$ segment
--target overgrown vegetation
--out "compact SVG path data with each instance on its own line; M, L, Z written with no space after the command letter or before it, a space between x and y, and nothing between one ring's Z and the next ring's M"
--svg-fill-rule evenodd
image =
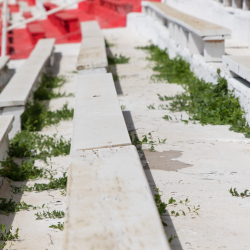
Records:
M21 202L17 203L14 201L12 196L9 200L5 198L0 198L1 203L0 204L0 213L2 213L8 215L11 213L15 213L21 210L28 210L32 207L34 206L30 205L29 205L24 202Z
M37 216L36 220L40 220L50 218L48 219L64 218L65 214L63 211L52 210L54 211L51 212L47 211L39 212L35 214Z
M34 100L49 100L53 98L56 98L68 96L72 96L73 94L66 95L66 92L62 93L59 92L57 93L54 92L53 88L57 88L62 86L64 85L66 81L65 77L61 76L54 76L46 74L43 74L42 77L41 81L40 81L38 89L34 92Z
M63 175L63 177L56 178L52 178L48 184L42 183L35 183L33 187L29 187L25 186L24 190L27 191L33 191L40 192L42 191L54 189L54 190L59 189L66 189L67 183L67 179L66 172L64 172Z
M14 234L13 234L11 230L12 230L13 227L11 226L9 230L6 229L6 225L1 223L0 225L1 231L0 236L0 240L3 241L2 245L0 246L1 250L3 248L8 244L5 242L9 241L13 241L18 239L19 238L18 231L19 233L19 228L17 228Z
M190 64L179 56L173 59L170 59L166 50L162 50L153 45L150 46L137 48L143 49L149 52L150 55L147 59L155 63L153 70L158 73L152 76L152 79L156 81L167 81L170 83L174 83L181 84L185 91L172 97L163 96L159 96L160 101L166 101L171 100L169 107L170 111L186 111L190 117L189 120L198 121L203 125L207 124L218 125L231 125L230 130L243 133L248 138L250 138L250 128L245 117L245 113L240 106L238 98L235 98L233 91L228 90L226 79L220 76L220 70L218 70L218 83L215 85L206 82L202 79L198 79L190 69Z
M62 136L58 138L55 133L53 136L42 135L38 133L34 132L25 131L21 131L16 134L14 138L10 140L10 144L9 157L17 157L22 158L27 157L36 159L40 159L46 162L47 157L63 155L68 155L70 151L71 140L66 141Z
M165 144L165 143L167 139L159 139L158 137L158 142L156 141L154 141L152 134L155 131L152 131L147 134L142 136L143 138L141 142L137 135L138 134L132 134L131 132L129 133L132 144L137 147L138 150L141 150L141 148L140 146L144 144L148 144L150 147L149 151L154 151L155 149L155 147L154 146L158 144Z
M53 124L57 124L62 120L68 120L73 118L74 109L68 109L68 104L64 104L62 109L54 111L49 110L49 109L45 104L38 101L34 101L33 103L28 103L24 112L21 117L22 123L22 130L31 131L40 131L43 127L53 125Z
M109 56L107 56L108 62L109 65L124 64L128 63L130 59L129 57L124 56L121 54L118 56L116 53L113 57Z
M38 167L34 166L34 160L30 160L26 162L24 161L23 160L20 166L16 163L12 157L8 157L3 161L1 161L0 176L9 178L10 179L14 181L24 181L30 179L35 179L43 176L43 169L39 169Z

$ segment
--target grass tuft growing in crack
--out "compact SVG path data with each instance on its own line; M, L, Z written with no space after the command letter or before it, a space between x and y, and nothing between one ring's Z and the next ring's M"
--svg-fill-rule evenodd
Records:
M64 218L65 214L63 211L52 210L54 211L51 212L47 211L39 212L35 214L37 216L36 220L49 219L47 218L53 219L60 218Z
M50 111L48 107L46 107L44 103L41 103L37 101L32 102L34 103L28 103L24 112L21 117L22 123L22 130L31 131L40 131L43 127L48 126L55 124L57 124L62 120L68 120L73 118L74 109L68 109L68 105L64 104L63 108L61 110L51 111Z
M37 183L35 183L33 187L27 187L27 186L23 189L26 191L33 191L40 192L42 191L54 189L54 190L59 189L66 189L67 183L67 179L66 172L64 172L63 175L63 177L56 178L52 178L48 184L42 183L43 184Z
M108 62L109 65L124 64L128 63L130 59L129 57L124 56L120 54L119 57L116 53L113 57L109 56L107 56Z
M14 201L12 196L9 200L5 198L0 198L1 203L0 204L0 213L8 215L11 213L15 213L21 210L28 210L32 207L34 206L30 205L29 205L24 202L21 202L17 203Z
M9 155L11 157L17 157L22 158L27 157L36 159L40 159L46 162L47 157L63 155L68 155L70 151L71 140L66 141L63 137L57 138L56 133L52 136L42 135L36 132L22 131L16 134L14 138L10 140L10 144Z
M220 70L218 70L218 81L216 85L206 82L202 79L199 79L190 69L189 63L179 56L175 57L174 59L170 59L166 50L161 50L156 46L152 45L138 48L139 49L143 49L149 52L149 56L147 59L155 63L153 70L158 73L154 75L151 78L156 81L167 81L170 83L174 83L181 84L186 91L173 97L162 96L158 95L159 99L162 101L173 100L169 105L169 110L173 112L183 111L187 112L190 117L189 120L198 121L203 125L207 124L218 125L231 125L230 130L242 133L248 138L250 138L250 128L246 120L244 110L240 107L239 99L234 97L234 91L228 90L226 79L220 76Z
M58 224L56 225L52 225L48 227L55 229L59 229L61 231L65 230L64 229L64 223L58 222Z
M11 226L9 230L6 229L6 225L1 223L0 225L1 231L0 236L0 240L3 241L2 245L0 247L1 249L5 247L8 244L5 242L10 241L14 241L18 239L19 238L18 231L19 233L19 229L18 227L13 235L12 230L13 227Z

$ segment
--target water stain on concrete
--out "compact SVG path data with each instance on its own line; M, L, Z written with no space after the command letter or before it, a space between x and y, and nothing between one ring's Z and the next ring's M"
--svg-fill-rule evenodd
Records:
M153 151L144 150L144 154L141 158L142 163L145 170L150 169L168 171L176 171L184 168L191 167L192 165L181 162L175 159L180 157L182 155L182 151L175 151L173 150L160 152L156 151L151 152Z

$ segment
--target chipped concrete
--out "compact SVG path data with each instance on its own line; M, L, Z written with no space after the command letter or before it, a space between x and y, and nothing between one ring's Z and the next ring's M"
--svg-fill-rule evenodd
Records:
M205 250L225 249L229 250L242 249L249 249L250 240L248 236L248 227L250 220L248 213L250 202L249 198L232 197L228 190L232 187L241 192L249 188L250 139L245 138L243 134L229 131L229 126L203 126L198 123L185 125L180 119L187 119L188 115L184 113L172 113L167 110L159 110L157 106L163 103L157 98L157 93L164 95L172 95L183 90L180 85L159 82L155 83L149 79L153 72L145 59L147 55L145 51L135 49L136 46L143 46L149 43L135 31L127 28L119 28L115 29L108 29L103 31L106 39L116 45L109 48L109 53L132 57L128 65L118 65L110 69L121 77L116 83L120 104L125 106L124 116L129 131L137 133L140 139L149 132L153 131L153 138L167 139L165 144L156 145L155 149L159 158L155 157L150 161L147 155L148 145L144 145L143 150L149 163L149 170L144 162L145 172L151 187L158 186L164 202L166 202L172 197L178 201L190 200L185 206L185 202L174 205L169 205L166 213L163 217L168 226L165 228L167 235L179 237L171 242L172 250L187 250L196 249ZM164 166L164 158L162 154L168 154L172 151L173 157L169 155L167 168L175 168L175 172L158 169ZM170 216L172 211L180 213L185 212L186 216ZM168 122L161 118L165 115L170 115L173 120ZM155 111L146 107L154 103ZM184 168L176 166L176 160L181 163ZM198 216L193 210L199 207ZM141 153L142 162L146 160ZM191 210L189 214L188 206Z

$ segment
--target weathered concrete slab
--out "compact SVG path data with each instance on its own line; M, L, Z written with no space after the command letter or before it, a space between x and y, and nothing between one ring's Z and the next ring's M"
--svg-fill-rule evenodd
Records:
M64 250L78 249L93 250L107 249L108 250L170 250L162 224L153 198L136 150L135 146L126 146L107 149L88 150L80 153L79 157L73 157L69 170L68 184L67 189L67 200L68 208L66 220L64 243Z
M77 63L76 69L79 70L89 69L96 68L100 68L107 67L108 65L106 54L106 52L104 38L102 37L96 36L98 37L87 37L82 39L81 47L80 50Z
M226 28L216 24L202 20L186 14L175 9L165 4L154 2L143 1L142 6L151 8L160 15L164 17L170 21L172 21L176 23L193 32L199 36L203 37L210 36L216 36L220 35L225 36L230 36L231 32L230 30Z
M8 138L8 134L10 131L11 130L14 119L14 116L12 115L8 115L6 116L0 116L0 161L7 157L7 152L9 148Z
M250 56L223 56L223 64L227 69L231 71L235 74L244 79L250 82Z
M103 37L103 35L100 27L97 21L88 21L86 22L81 22L81 33L83 38L90 37Z
M53 51L53 47L56 39L40 39L35 48L26 62L22 65L20 69L12 78L8 84L0 94L0 107L4 107L25 105L27 103L28 99L32 92L32 90L39 78L44 69L46 64L50 58Z
M75 151L108 147L131 145L131 143L118 100L111 72L107 74L87 75L78 75L75 106L74 117L73 136L71 148L71 151Z

